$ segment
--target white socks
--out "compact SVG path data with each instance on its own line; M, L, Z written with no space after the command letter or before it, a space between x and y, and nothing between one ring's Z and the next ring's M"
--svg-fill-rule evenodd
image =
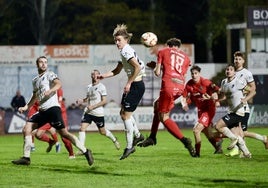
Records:
M107 137L113 141L114 143L116 140L116 139L114 135L113 135L111 131L105 128L106 133L106 137Z
M134 129L133 124L131 119L128 119L123 121L125 126L125 131L127 144L127 148L130 149L132 148L133 142L133 133Z
M130 117L130 118L132 122L134 130L134 134L136 138L140 137L140 132L138 128L135 120L133 116Z
M87 149L82 143L83 142L80 142L78 138L74 135L71 134L72 138L73 136L74 143L73 144L80 150L84 153L88 150Z
M31 147L32 143L32 136L31 135L29 136L25 136L24 139L24 157L26 157L30 158Z
M251 154L250 153L245 143L244 139L240 136L238 136L238 141L239 147L244 154L245 155Z
M221 129L223 129L222 133L229 138L233 140L237 139L237 136L234 135L228 127L224 127Z
M86 135L84 131L79 131L79 135L78 136L79 140L81 143L82 145L83 143L83 147L85 145Z

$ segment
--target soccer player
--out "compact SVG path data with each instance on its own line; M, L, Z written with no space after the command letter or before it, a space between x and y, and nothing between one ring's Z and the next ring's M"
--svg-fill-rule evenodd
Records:
M245 80L245 81L248 85L250 87L255 91L256 89L255 81L251 72L245 68L244 69L245 60L244 53L238 51L234 53L234 64L236 68L236 76L240 78L241 79ZM256 139L264 143L265 148L268 149L268 140L266 135L261 135L257 133L251 132L250 132L247 130L248 126L248 120L250 115L250 111L248 103L247 103L245 107L246 107L246 111L244 116L242 119L241 123L242 129L244 132L244 137L247 137ZM233 150L227 155L232 156L234 156L239 154L239 151L238 146L235 146ZM237 131L235 127L234 126L233 131Z
M142 78L145 74L145 69L144 62L139 59L134 49L129 45L133 33L128 33L126 24L118 24L113 33L114 40L117 47L119 49L122 61L119 61L115 69L99 76L100 79L111 77L116 75L120 73L123 68L127 74L127 78L122 97L121 104L120 116L124 123L126 136L127 145L124 150L123 154L120 158L121 161L126 158L131 154L135 152L135 147L139 141L144 140L144 136L140 132L132 115L136 109L139 103L142 98L145 91L145 86Z
M56 152L59 152L59 149L58 149L60 146L55 128L51 127L52 126L48 123L37 129L32 132L33 135L32 140L31 152L35 150L34 143L34 137L35 137L39 140L46 142L49 144L48 149L47 147L46 152L50 152L54 144L55 146L56 144ZM37 112L38 112L39 106L37 100L31 108L29 108L27 116L29 118ZM45 133L48 132L51 134L52 139Z
M256 92L253 88L247 86L247 83L243 80L236 76L235 69L234 65L230 64L226 67L225 73L227 78L221 81L220 95L219 100L226 100L229 108L229 113L222 117L222 119L218 120L215 126L218 131L226 136L232 140L230 146L229 144L228 149L232 149L238 143L239 148L242 150L244 157L251 158L251 154L245 144L243 137L243 132L241 128L240 123L242 118L245 114L245 106L250 99L254 96ZM230 129L237 126L240 130L240 134L233 134ZM244 97L243 90L248 92L247 96Z
M59 153L61 148L60 144L58 141L57 133L55 128L53 127L48 123L46 123L46 124L39 128L33 131L33 133L37 139L42 140L40 141L48 142L49 146L47 147L46 152L50 152L53 146L55 145L56 149L56 152ZM63 98L63 91L61 87L58 91L57 89L57 94L60 106L61 106L61 111L63 120L66 126L67 131L68 129L68 122L66 109ZM69 159L74 159L75 157L71 141L65 138L61 137L62 140L69 154ZM38 111L39 105L37 101L36 101L33 106L29 109L28 114L28 116L29 118ZM52 139L45 133L48 132L51 134L52 138Z
M219 91L219 87L214 84L210 80L206 79L200 75L201 68L195 64L190 70L192 79L188 81L184 89L182 106L185 111L188 111L189 107L186 101L189 99L197 106L198 114L198 121L193 128L193 131L195 139L195 147L196 153L195 157L200 157L201 141L201 132L204 132L206 136L215 149L215 153L222 153L221 143L223 139L215 138L212 132L212 126L213 122L212 121L214 117L216 110L216 106L219 106L219 102L215 101L218 99L217 92Z
M79 139L82 144L85 144L86 134L86 130L88 126L92 123L92 121L95 123L98 128L100 134L105 136L110 139L118 150L120 149L120 145L116 138L112 133L111 131L105 128L104 114L104 110L103 106L107 103L107 92L106 88L104 84L100 83L100 79L98 77L101 73L97 70L93 70L91 74L92 83L87 86L87 93L85 98L83 99L78 99L75 103L80 104L87 102L87 106L85 107L83 115L81 121L81 125L79 133Z
M85 156L90 166L93 164L94 160L91 151L82 145L82 144L77 137L69 132L65 127L61 112L60 103L59 105L57 94L57 90L61 88L61 82L58 77L54 72L48 70L48 64L46 56L41 56L37 58L36 63L38 71L38 75L32 80L33 90L32 95L28 103L23 107L21 107L17 110L21 113L27 111L37 100L39 103L39 111L35 114L28 120L23 128L24 142L23 153L23 157L17 160L13 160L12 163L19 165L30 165L30 154L32 139L32 131L39 128L46 123L50 123L59 133L63 137L70 140Z
M157 140L156 138L158 130L159 124L160 124L159 113L159 98L157 98L154 102L153 104L154 110L153 120L151 126L150 134L148 138L147 138L143 141L138 144L138 146L142 147L146 147L150 146L155 145L157 144ZM146 64L149 68L155 69L157 63L153 61L151 61ZM185 71L181 72L180 71L181 77L180 79L183 81L184 84L187 71L188 67ZM180 97L175 98L174 96L174 103L176 103L179 98ZM181 86L182 90L184 87L185 86ZM188 66L191 66L191 64L190 62ZM183 53L182 50L181 53ZM187 57L188 59L188 56Z
M191 156L195 156L195 151L191 143L191 139L184 136L179 127L174 121L170 119L169 115L171 110L174 106L174 101L182 95L184 89L185 81L185 75L188 69L191 64L189 57L180 49L181 45L181 41L176 38L169 38L166 43L168 47L161 49L158 53L157 62L156 66L154 70L155 75L158 77L162 74L162 80L160 94L158 100L158 107L157 112L158 110L159 119L167 129L173 136L181 141L189 152Z

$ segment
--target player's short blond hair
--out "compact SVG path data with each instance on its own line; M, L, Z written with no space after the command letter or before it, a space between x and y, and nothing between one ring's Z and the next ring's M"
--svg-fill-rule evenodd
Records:
M127 30L127 26L124 24L117 24L117 26L114 30L113 33L113 37L119 36L123 36L124 38L128 40L128 43L133 35L132 33L128 33Z

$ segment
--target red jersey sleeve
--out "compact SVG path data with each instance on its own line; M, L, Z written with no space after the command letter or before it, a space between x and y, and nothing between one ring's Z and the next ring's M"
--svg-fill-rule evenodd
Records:
M36 101L33 106L32 105L28 111L27 117L29 118L30 117L37 112L38 112L39 108L39 103Z
M58 98L63 97L63 92L62 88L61 88L57 90L57 94Z

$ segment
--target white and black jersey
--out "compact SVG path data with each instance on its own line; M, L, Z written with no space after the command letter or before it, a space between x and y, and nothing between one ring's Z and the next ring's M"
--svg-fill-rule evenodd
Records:
M245 109L243 104L241 104L241 99L244 98L243 91L243 90L247 84L244 80L241 80L237 78L239 77L235 77L234 79L229 82L227 78L221 81L221 92L223 92L225 94L227 103L230 111L230 113L236 113L237 115L244 116L245 112Z
M238 71L236 71L236 77L241 80L243 80L247 83L255 82L254 81L254 79L253 75L250 71L245 68L242 69Z
M120 50L120 54L122 59L122 63L125 71L128 77L130 77L134 72L134 67L128 63L128 60L132 59L130 58L135 58L138 62L140 64L141 70L140 72L135 79L138 79L145 75L145 66L143 61L138 58L137 54L133 48L128 44L127 44L122 48L124 49Z
M88 105L94 105L100 102L101 102L103 96L107 96L107 91L105 85L101 83L99 83L95 85L91 84L90 83L87 87L87 91ZM101 106L89 111L88 112L87 108L85 108L85 112L88 114L100 117L103 116L104 116L104 110L103 106Z
M39 110L44 111L54 106L59 106L60 108L60 105L58 101L57 93L55 92L51 93L50 96L44 96L44 93L53 87L53 81L54 79L58 79L58 77L54 72L50 71L46 71L44 74L36 76L32 81L33 89L33 93L35 93L38 99L39 103Z

